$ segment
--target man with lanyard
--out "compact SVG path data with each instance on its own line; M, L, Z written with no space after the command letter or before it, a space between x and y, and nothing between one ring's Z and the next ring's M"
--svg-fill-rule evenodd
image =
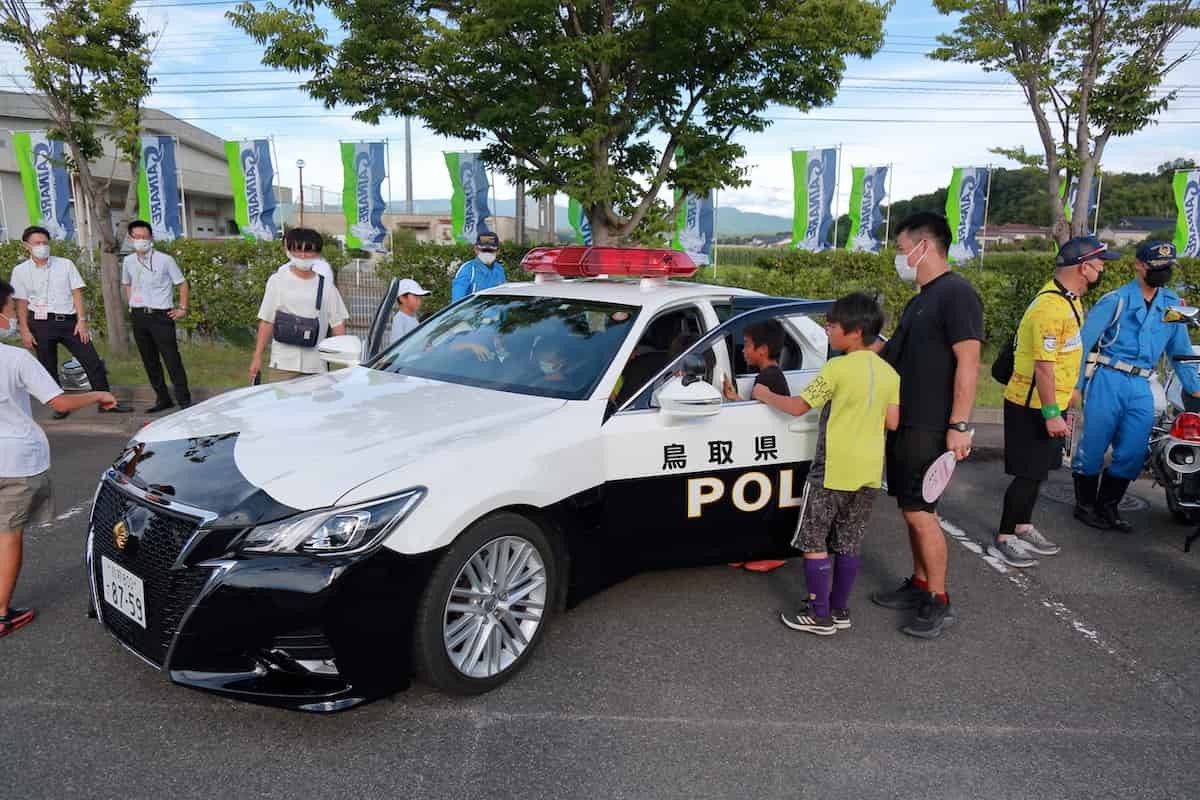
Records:
M503 265L496 261L500 243L498 236L490 231L478 234L475 247L476 257L461 266L453 279L451 301L456 302L477 292L500 285L507 282Z
M925 639L937 638L955 620L947 591L948 546L937 515L937 502L926 502L922 488L924 474L934 461L949 450L961 461L969 455L971 443L969 422L974 403L983 335L983 307L978 294L966 279L952 271L947 258L953 235L944 216L922 211L904 220L898 227L896 269L900 279L919 285L919 292L906 304L891 341L873 345L900 375L900 427L887 435L885 460L888 492L896 498L907 527L914 568L913 573L897 590L873 593L872 602L887 608L917 610L914 618L900 630L906 634Z
M1052 470L1062 467L1062 445L1070 432L1061 411L1068 404L1078 376L1083 308L1079 298L1100 281L1105 261L1119 258L1119 254L1105 250L1101 242L1090 236L1074 238L1063 244L1056 259L1055 277L1043 286L1028 307L1019 323L1012 375L1007 384L1004 399L1005 472L1014 477L1005 495L1000 525L994 542L988 549L989 554L1016 568L1028 568L1038 562L1029 555L1056 555L1061 547L1046 538L1031 522L1040 486Z
M91 340L87 327L82 290L85 284L74 263L69 260L50 255L50 233L41 226L29 226L22 234L22 244L30 254L30 258L14 267L10 279L14 289L22 343L34 353L53 379L58 382L57 347L61 342L81 364L93 389L106 393L110 389L105 368ZM110 407L100 407L101 412L127 413L133 409L118 402ZM70 411L54 410L54 419L64 419Z
M1190 355L1192 351L1186 327L1162 321L1168 307L1181 304L1179 296L1168 287L1176 259L1176 248L1169 242L1147 241L1136 249L1136 279L1101 298L1089 313L1082 332L1083 358L1074 403L1082 392L1084 423L1072 464L1076 498L1075 517L1091 527L1129 533L1133 527L1119 516L1118 507L1130 482L1141 473L1154 420L1153 399L1148 381L1160 356ZM1172 363L1185 393L1200 398L1200 381L1194 368L1179 368ZM1087 376L1087 354L1099 346L1094 374ZM1112 461L1101 477L1105 454L1111 444Z
M134 338L150 382L156 394L156 403L146 411L156 413L179 405L182 409L192 405L187 376L180 357L176 334L176 321L185 315L188 309L189 286L175 260L169 255L160 253L153 248L153 234L151 225L143 220L135 220L128 225L128 235L135 252L126 256L123 263L122 282L131 311ZM175 396L173 401L163 377L163 363L170 377ZM174 289L179 286L179 305L174 304Z

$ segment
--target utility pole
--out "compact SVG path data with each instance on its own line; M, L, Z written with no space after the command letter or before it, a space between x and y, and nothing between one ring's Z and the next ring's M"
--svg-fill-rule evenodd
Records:
M405 141L405 186L406 212L409 216L414 214L412 162L411 119L407 115L404 119Z
M517 179L515 183L515 208L514 213L515 231L514 240L516 244L523 245L525 238L525 187L523 179ZM520 161L517 165L521 165Z

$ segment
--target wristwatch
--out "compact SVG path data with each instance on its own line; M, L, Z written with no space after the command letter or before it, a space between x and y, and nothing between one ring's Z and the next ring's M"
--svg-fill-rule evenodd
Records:
M969 430L969 424L963 420L959 422L952 422L948 424L948 429L957 431L963 433L967 433Z

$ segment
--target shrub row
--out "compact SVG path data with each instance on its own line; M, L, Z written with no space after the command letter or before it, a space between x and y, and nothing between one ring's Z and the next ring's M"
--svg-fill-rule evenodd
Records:
M721 266L701 269L695 280L740 287L786 297L836 297L858 289L877 295L884 306L890 330L914 290L897 278L893 265L894 251L886 250L879 255L841 251L819 253L766 249L758 251L752 266ZM192 287L191 313L181 322L184 328L209 336L251 329L267 277L287 259L278 242L180 240L161 248L175 257ZM984 263L962 266L959 271L975 285L983 300L988 338L996 342L1011 336L1027 303L1054 273L1051 254L1016 252L988 255ZM382 277L412 277L431 292L424 310L433 311L449 303L453 273L457 265L473 257L471 246L405 245L379 262L375 268ZM89 286L84 292L91 320L99 320L103 312L97 270L79 262L79 249L70 243L55 243L55 254L76 260ZM1133 259L1129 253L1119 261L1109 262L1101 286L1090 294L1087 303L1133 278ZM1193 303L1200 300L1200 259L1182 259L1175 278ZM529 280L519 263L527 248L506 244L499 255L510 281ZM18 242L0 243L0 277L7 278L13 266L26 257ZM344 266L348 258L332 247L324 255L337 270Z

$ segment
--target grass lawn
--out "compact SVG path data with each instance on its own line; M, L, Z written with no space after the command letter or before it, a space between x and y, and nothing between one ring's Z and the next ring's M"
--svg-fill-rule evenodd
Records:
M248 371L253 349L224 343L208 342L204 343L180 343L181 357L188 375L188 381L191 386L221 389L241 387L249 384ZM114 385L138 385L147 383L145 371L135 347L125 356L118 357L108 354L105 341L96 340L97 349L106 362L110 381Z

